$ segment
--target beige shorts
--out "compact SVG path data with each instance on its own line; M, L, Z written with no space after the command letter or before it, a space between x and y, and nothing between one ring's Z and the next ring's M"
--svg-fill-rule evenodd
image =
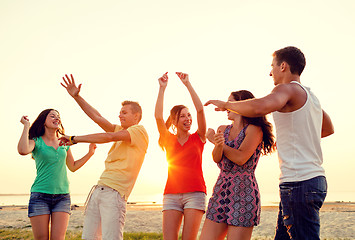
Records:
M186 208L201 210L205 212L206 206L206 194L203 192L189 192L189 193L167 194L164 195L163 200L163 211L168 210L177 210L183 212L184 212L184 209L188 209Z
M126 202L124 198L115 190L111 188L106 186L102 186L98 185L93 191L87 204L87 207L84 219L84 224L82 238L85 239L119 239L123 239L123 229L125 221L126 211Z

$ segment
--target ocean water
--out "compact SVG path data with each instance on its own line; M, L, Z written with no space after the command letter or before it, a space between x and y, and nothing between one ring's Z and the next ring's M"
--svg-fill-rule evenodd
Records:
M30 194L0 194L0 206L13 206L11 205L23 206L28 205L29 198ZM163 198L162 194L146 195L134 195L134 194L129 197L128 203L141 204L162 204L162 200ZM355 192L328 192L327 199L326 197L326 202L355 202ZM279 202L279 198L278 193L261 193L261 206L277 206ZM71 194L71 198L72 204L84 205L88 194ZM211 196L207 196L208 198Z
M0 194L0 206L23 206L28 205L30 194ZM128 201L129 203L140 204L161 204L162 202L162 197L159 193L159 195L131 195L131 196ZM71 200L72 204L83 205L84 205L87 198L87 194L71 194Z

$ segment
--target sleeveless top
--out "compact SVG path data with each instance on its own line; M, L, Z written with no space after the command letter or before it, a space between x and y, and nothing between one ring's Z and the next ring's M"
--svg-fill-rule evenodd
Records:
M322 166L323 160L321 146L322 113L322 109L319 101L315 95L306 87L295 81L292 81L291 84L297 84L303 88L307 95L307 99L305 103L301 108L294 111L285 113L276 111L272 113L275 124L276 132L276 143L278 154L281 173L280 178L280 183L287 182L304 181L318 176L322 176L326 175Z
M225 223L229 225L245 227L250 227L258 225L260 221L261 204L260 203L260 194L256 178L255 177L255 170L260 157L262 144L259 144L255 151L245 164L239 165L233 162L223 155L221 160L218 164L220 171L217 181L214 187L212 196L209 201L206 218L217 223ZM248 125L243 128L235 139L229 141L229 136L232 125L226 127L224 132L225 144L231 148L238 149L244 140L246 135L245 132L248 126Z

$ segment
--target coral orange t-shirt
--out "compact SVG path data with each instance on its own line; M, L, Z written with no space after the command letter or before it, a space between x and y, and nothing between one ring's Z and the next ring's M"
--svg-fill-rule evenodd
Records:
M206 193L206 187L205 182L203 177L202 164L202 154L205 143L201 141L199 136L196 131L195 133L190 135L186 143L182 146L177 140L177 136L169 133L165 140L164 145L166 152L167 159L168 163L168 177L164 192L164 194L170 194L194 192L198 191Z

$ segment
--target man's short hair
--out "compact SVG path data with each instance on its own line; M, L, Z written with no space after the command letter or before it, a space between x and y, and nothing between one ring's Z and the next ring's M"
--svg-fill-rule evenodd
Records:
M131 106L131 109L134 114L137 113L139 113L139 117L138 121L139 123L142 117L142 109L138 102L133 101L129 101L127 100L122 102L122 106L129 105Z
M292 46L289 46L278 50L273 53L273 58L274 56L276 60L278 65L279 65L283 62L285 62L290 66L290 70L292 74L296 74L300 76L303 71L305 67L306 63L305 57L301 50L297 48Z

